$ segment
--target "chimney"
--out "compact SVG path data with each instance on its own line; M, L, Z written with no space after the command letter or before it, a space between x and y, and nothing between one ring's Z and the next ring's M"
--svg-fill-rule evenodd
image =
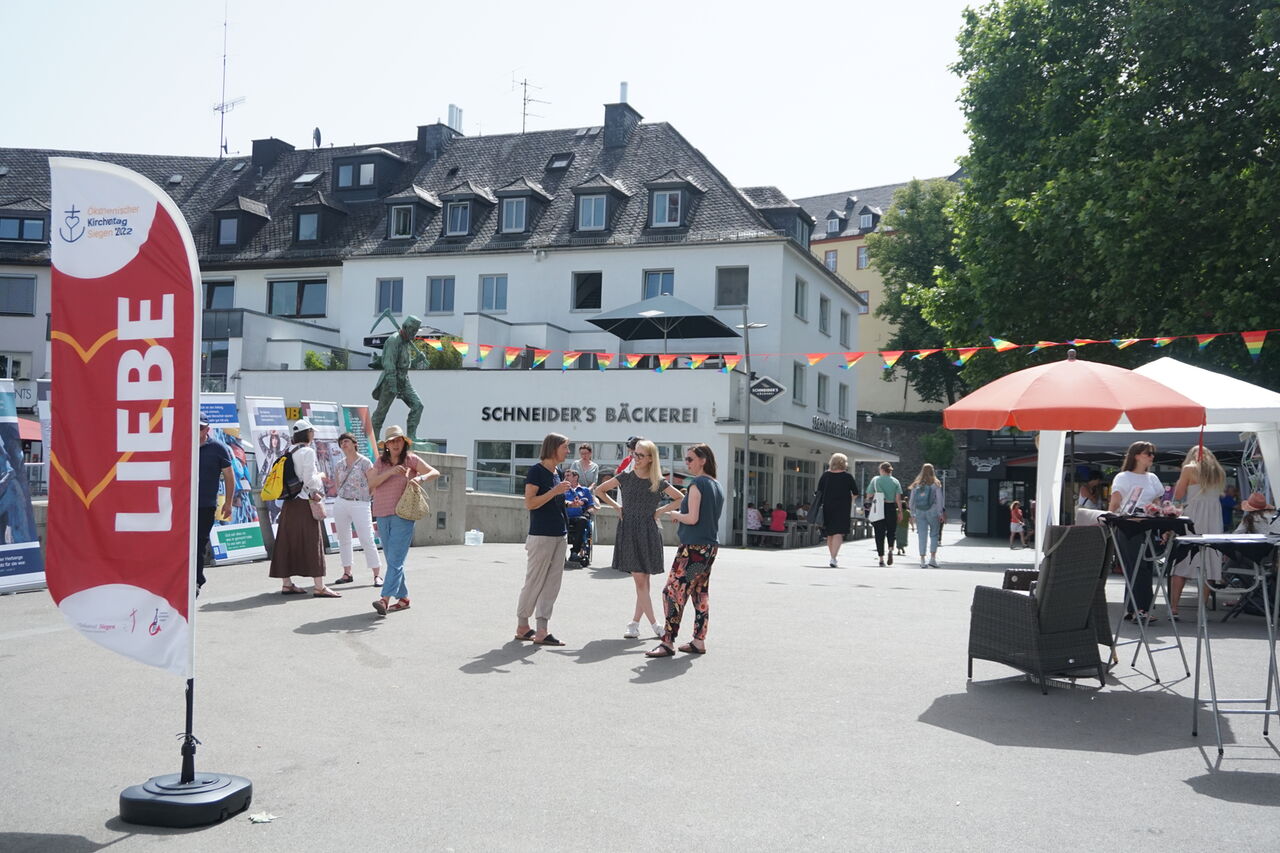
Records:
M454 139L462 137L462 133L440 122L434 124L419 126L417 138L418 142L418 152L423 156L430 159L437 159Z
M272 137L264 140L253 140L252 145L251 165L263 169L272 167L282 154L294 151L294 146Z
M635 109L625 102L605 105L604 142L606 148L623 147L627 145L634 130L643 118Z
M447 126L462 135L462 126L463 110L453 104L448 104L448 115Z
M626 103L628 94L628 84L625 80L620 83L620 92L619 103Z

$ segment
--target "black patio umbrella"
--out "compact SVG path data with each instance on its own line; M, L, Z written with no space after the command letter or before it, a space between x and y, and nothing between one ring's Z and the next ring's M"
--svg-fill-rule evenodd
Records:
M660 295L593 317L589 322L627 341L663 339L665 353L668 338L686 339L736 337L740 335L713 315L688 303L669 295Z

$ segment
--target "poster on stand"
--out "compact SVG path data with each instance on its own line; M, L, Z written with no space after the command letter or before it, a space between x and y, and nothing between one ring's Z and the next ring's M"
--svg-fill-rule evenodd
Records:
M232 463L235 492L231 497L232 507L230 521L221 521L220 511L210 534L210 545L215 564L261 559L267 557L253 492L253 476L250 468L248 455L252 447L242 438L238 410L234 394L221 392L205 392L200 395L200 415L210 422L210 440L219 442L228 448ZM227 499L224 484L220 477L218 485L219 511Z
M45 584L45 569L36 526L20 437L16 403L16 392L14 379L0 379L0 593L44 588Z
M312 443L316 456L317 468L324 478L325 486L325 502L331 516L333 503L337 491L336 467L343 455L337 440L342 431L342 413L337 403L320 401L304 401L300 402L302 415L310 421L314 428Z
M358 404L343 404L342 408L345 430L355 436L357 443L357 452L369 458L372 463L377 461L377 442L373 431L369 409L368 405Z
M255 463L257 470L256 483L262 483L275 460L290 447L291 425L287 420L283 398L276 397L245 397L246 414L250 441L255 452ZM281 508L281 501L265 502L266 519L274 532Z
M161 188L131 170L98 161L50 157L51 181L51 374L58 377L59 394L52 399L52 432L59 440L52 450L46 560L48 592L69 622L86 637L116 652L186 678L193 676L194 542L199 359L200 275L192 236L177 205Z

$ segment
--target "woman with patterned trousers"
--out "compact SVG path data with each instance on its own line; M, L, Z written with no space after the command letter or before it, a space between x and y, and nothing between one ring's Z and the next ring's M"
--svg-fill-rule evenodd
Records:
M664 631L658 646L646 653L647 658L673 657L675 639L678 633L686 600L691 598L695 609L695 624L692 641L678 648L682 652L699 655L707 652L705 641L709 616L709 576L718 551L718 523L724 503L723 493L716 479L716 463L711 448L705 444L695 444L687 450L684 461L693 478L679 509L665 513L668 518L679 523L678 533L680 544L663 592L666 615Z
M399 425L389 425L383 431L383 449L377 463L366 478L373 489L372 512L378 523L378 531L382 538L386 566L380 597L372 602L373 609L380 615L410 609L410 600L405 582L404 563L412 541L415 523L396 514L396 507L410 480L429 481L440 476L439 471L411 452L412 440ZM394 605L390 604L392 598L397 599Z

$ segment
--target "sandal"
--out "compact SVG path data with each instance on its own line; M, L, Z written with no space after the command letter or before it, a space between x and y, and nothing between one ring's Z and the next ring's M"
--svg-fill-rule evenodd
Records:
M410 609L410 600L406 598L399 600L396 604L387 608L388 612L395 612Z
M305 594L306 591L295 585L290 585L282 588L281 593L283 595L294 595Z
M533 643L538 645L553 646L563 646L566 644L559 640L552 634L548 633L542 640L532 639Z
M342 598L341 594L340 594L327 587L317 591L313 591L313 597L322 598Z
M665 658L674 656L675 652L671 647L664 644L660 644L655 648L644 653L647 658Z
M678 650L683 653L702 655L706 653L706 648L698 648L691 642L684 645L680 646Z
M532 641L537 633L532 627L524 632L515 634L514 639L518 641Z
M372 603L373 608L379 615L386 616L388 610L387 603L387 599L375 599Z
M347 573L334 581L334 585L345 584L353 583L354 579L352 575Z

